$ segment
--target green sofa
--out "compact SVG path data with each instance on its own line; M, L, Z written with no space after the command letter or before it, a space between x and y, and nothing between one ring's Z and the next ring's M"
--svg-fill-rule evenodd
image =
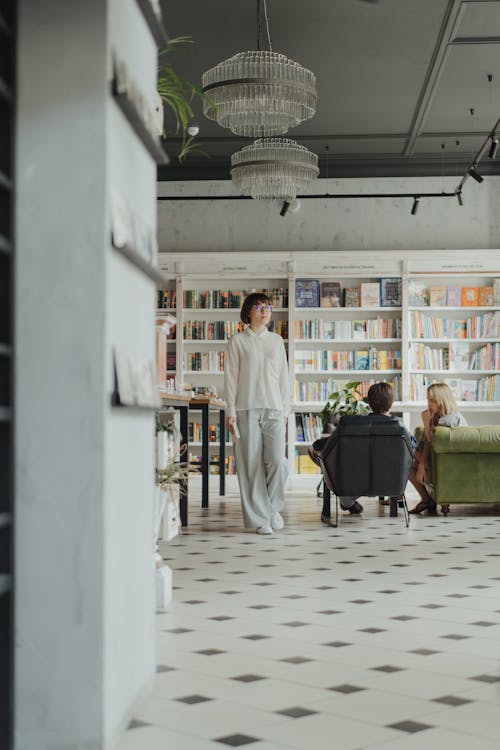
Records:
M449 512L449 504L454 503L500 503L500 426L462 427L450 428L439 426L435 428L432 444L432 480L431 493L445 515Z

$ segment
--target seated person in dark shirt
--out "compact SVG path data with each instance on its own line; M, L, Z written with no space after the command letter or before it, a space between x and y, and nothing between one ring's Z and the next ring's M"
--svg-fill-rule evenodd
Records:
M373 414L382 416L381 418L390 416L390 412L394 399L393 389L391 384L386 382L380 382L371 386L367 395L368 402ZM357 501L357 497L347 496L340 496L339 500L341 508L348 511L352 514L360 514L363 510L363 506ZM312 446L308 451L311 458L317 465L320 465L318 454L321 450L330 436L323 436L314 442ZM328 524L330 523L329 514L328 510L324 506L321 517L322 521ZM413 445L416 443L415 439L407 433ZM389 502L382 498L382 504L389 504Z

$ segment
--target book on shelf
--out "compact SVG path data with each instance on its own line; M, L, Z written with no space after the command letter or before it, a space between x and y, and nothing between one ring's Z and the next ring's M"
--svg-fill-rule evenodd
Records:
M368 350L355 350L354 369L357 370L366 370L370 369L370 358Z
M401 306L401 279L396 277L397 278L380 278L380 305L383 307L397 307Z
M320 284L318 280L298 279L300 280L296 280L295 291L295 300L297 308L315 308L320 307Z
M378 282L366 282L361 284L361 307L370 308L380 307L380 286Z
M461 287L454 285L447 287L446 305L452 307L458 307L462 306L462 291Z
M456 400L461 400L462 393L461 388L461 378L444 378L444 382L448 385L454 396Z
M450 342L449 347L449 369L452 371L461 371L469 369L470 352L469 351L469 344L464 342Z
M447 302L447 288L444 286L431 286L429 290L429 305L432 307L439 307L446 306Z
M414 280L410 280L408 286L409 306L420 307L428 306L428 288L426 282Z
M358 340L362 340L366 339L367 331L367 327L366 325L367 321L363 320L354 320L352 323L352 335L353 339Z
M478 306L492 306L494 298L494 290L492 286L483 286L479 287L478 294Z
M466 401L478 401L478 381L470 379L462 379L461 384L461 400Z
M348 287L344 289L344 307L349 308L360 307L360 299L361 301L360 292L360 287Z
M496 305L500 305L500 278L498 278L493 280L493 303Z
M341 285L337 282L321 282L321 293L320 306L327 308L335 308L341 306Z
M462 306L478 306L478 298L479 288L471 286L462 287Z

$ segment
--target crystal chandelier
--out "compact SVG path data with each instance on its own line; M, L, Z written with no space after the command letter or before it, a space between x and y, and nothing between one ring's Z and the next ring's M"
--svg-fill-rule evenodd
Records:
M318 156L289 138L261 138L231 156L231 174L234 185L244 194L256 199L271 199L278 198L291 202L302 189L319 176Z
M206 96L203 103L205 116L238 135L249 137L256 137L285 134L290 128L314 116L316 109L317 92L315 74L283 55L272 51L267 14L266 0L257 0L257 50L239 53L215 66L202 75L202 88ZM261 1L263 5L266 24L269 52L260 49L261 24Z

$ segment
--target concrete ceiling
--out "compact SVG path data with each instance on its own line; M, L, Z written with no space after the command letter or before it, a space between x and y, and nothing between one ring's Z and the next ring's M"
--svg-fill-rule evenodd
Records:
M400 176L462 174L500 115L500 0L306 0L267 0L273 49L315 71L318 87L318 105L315 117L286 134L320 155L320 177ZM241 50L256 49L256 0L170 0L164 3L164 19L170 38L188 34L195 42L188 50L172 53L171 59L179 75L199 85L203 71ZM161 180L229 179L230 155L251 141L238 137L205 118L197 101L194 105L201 146L211 157L191 156L180 166L176 159L180 139L168 136L166 147L172 157L172 165L160 169ZM497 162L483 156L479 172L500 174L500 150ZM172 134L172 122L166 117L166 130Z

